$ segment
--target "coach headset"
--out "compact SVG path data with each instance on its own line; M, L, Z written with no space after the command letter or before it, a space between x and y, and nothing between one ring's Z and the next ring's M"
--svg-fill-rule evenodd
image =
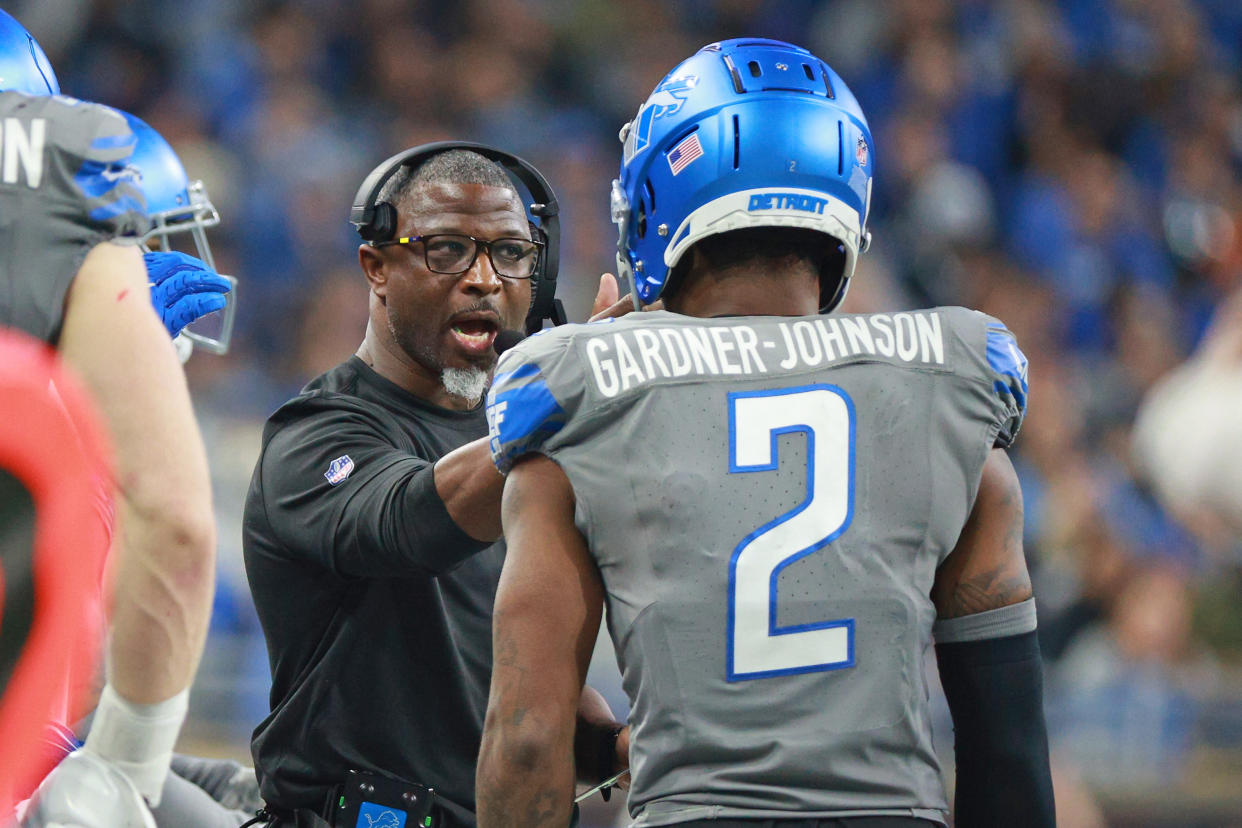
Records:
M559 326L567 321L562 304L555 296L559 259L559 206L551 187L538 169L516 156L482 144L466 142L435 142L408 149L388 159L369 173L357 192L351 209L350 220L363 240L372 243L391 240L396 233L398 218L397 208L391 203L377 200L385 183L403 167L415 168L433 156L446 151L457 149L473 152L501 165L517 183L521 184L535 201L529 205L529 223L535 240L543 243L542 253L531 281L531 302L525 325L527 335L541 329L545 319Z

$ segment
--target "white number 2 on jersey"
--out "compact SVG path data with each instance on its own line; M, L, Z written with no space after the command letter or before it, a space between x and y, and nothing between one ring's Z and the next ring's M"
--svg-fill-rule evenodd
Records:
M788 389L729 393L730 473L755 473L777 469L777 441L781 434L803 433L807 442L807 496L799 506L755 530L738 544L730 557L727 676L729 682L854 666L854 619L835 619L784 627L778 626L778 578L785 567L825 546L848 529L853 513L855 407L846 392L833 385L811 385Z

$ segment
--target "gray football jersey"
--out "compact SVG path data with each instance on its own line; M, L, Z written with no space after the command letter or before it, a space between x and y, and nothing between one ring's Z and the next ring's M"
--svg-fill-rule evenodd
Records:
M996 319L964 308L891 314L696 319L661 311L545 331L504 354L487 404L493 455L502 472L528 451L549 455L565 470L576 496L576 524L586 539L606 587L607 620L631 708L633 781L629 801L636 825L662 825L716 816L777 818L901 814L944 821L948 809L932 738L923 665L936 613L929 596L936 568L954 546L970 511L988 451L1011 442L1025 414L1026 362L1010 332Z
M136 169L127 165L137 141L123 116L110 108L61 96L32 96L13 91L0 94L0 325L14 327L54 345L62 322L64 297L88 251L100 242L122 236L138 236L149 227Z

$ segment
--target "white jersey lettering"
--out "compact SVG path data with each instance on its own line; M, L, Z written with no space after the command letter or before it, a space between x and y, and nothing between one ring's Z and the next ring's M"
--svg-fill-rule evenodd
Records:
M41 118L32 119L29 123L29 133L21 120L13 117L4 119L0 145L3 154L2 177L4 184L18 184L19 164L24 174L24 185L32 189L37 189L42 181L44 153L46 134L46 120Z
M584 355L596 387L603 396L612 397L634 388L662 380L725 375L765 375L778 371L795 372L858 357L885 358L915 364L944 365L946 357L942 325L938 312L902 313L854 317L799 319L754 325L692 325L673 327L622 327L586 340ZM763 359L765 349L773 353L771 362Z

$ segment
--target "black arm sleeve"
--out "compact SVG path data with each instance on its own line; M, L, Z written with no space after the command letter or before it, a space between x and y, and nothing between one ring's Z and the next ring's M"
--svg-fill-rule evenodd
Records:
M346 576L373 577L444 573L491 544L472 539L454 523L435 487L433 462L417 455L397 424L348 404L328 405L321 401L312 412L286 421L267 441L260 463L262 500L266 521L279 547L291 556L309 560ZM354 465L347 477L331 484L325 474L334 460L347 456Z
M1056 826L1043 702L1041 655L1034 630L1018 636L936 645L939 672L954 723L956 768L955 825L959 828L981 828L1002 825L1018 828Z

